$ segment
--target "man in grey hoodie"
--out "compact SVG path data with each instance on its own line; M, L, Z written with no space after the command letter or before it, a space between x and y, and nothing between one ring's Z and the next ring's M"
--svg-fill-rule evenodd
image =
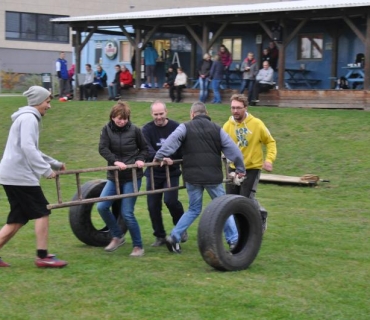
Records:
M42 176L49 179L55 178L56 174L53 170L65 170L64 164L42 153L39 149L39 132L42 118L50 108L51 94L47 89L39 86L32 86L22 94L27 97L28 105L21 108L11 116L13 123L11 127L6 145L0 165L0 184L2 184L9 201L10 209L6 224L0 230L0 249L30 220L35 220L35 230L37 247L35 265L41 268L49 267L54 268L60 268L67 265L66 261L56 259L55 255L49 254L47 250L49 217L51 212L47 208L48 203L38 182ZM0 258L0 267L8 267L11 266Z

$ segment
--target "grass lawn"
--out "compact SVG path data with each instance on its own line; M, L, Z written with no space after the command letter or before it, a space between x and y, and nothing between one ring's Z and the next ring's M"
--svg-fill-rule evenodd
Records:
M189 241L185 244L181 255L170 254L165 247L155 248L149 246L154 240L144 197L139 197L135 211L140 224L146 252L143 258L129 258L131 239L127 235L127 244L109 255L101 248L87 246L76 239L69 226L68 209L56 209L51 216L49 251L70 262L66 268L59 270L44 270L34 267L35 241L32 222L21 230L0 252L4 260L12 264L11 268L1 268L0 273L0 319L203 319L369 319L370 311L369 239L370 185L369 178L370 156L369 148L370 134L370 113L362 111L336 110L316 110L251 107L249 111L264 121L277 141L278 157L274 165L274 174L301 176L307 173L317 174L323 179L329 179L331 183L321 183L315 188L260 183L257 196L269 213L268 227L258 256L249 269L238 272L217 272L203 261L197 247L197 221L189 230ZM99 131L107 121L112 103L108 101L90 102L66 102L52 101L52 108L43 119L40 146L42 151L66 163L68 169L106 166L105 162L98 152ZM11 122L9 116L27 101L22 97L0 97L0 151L2 155ZM149 103L131 102L133 123L141 126L150 120ZM211 119L222 126L230 114L229 105L208 105ZM189 104L169 104L169 117L181 122L189 119ZM62 177L62 193L64 201L70 200L76 191L74 177ZM44 179L41 184L50 203L56 203L56 189L54 181ZM5 192L0 188L0 226L5 223L9 209ZM82 176L82 181L105 177L105 173L90 173ZM172 228L169 213L164 208L163 212L167 233ZM187 193L183 189L180 196L186 209L187 205Z

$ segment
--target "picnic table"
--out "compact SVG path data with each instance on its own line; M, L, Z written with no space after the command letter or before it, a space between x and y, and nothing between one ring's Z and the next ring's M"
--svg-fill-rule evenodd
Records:
M311 71L306 69L285 68L285 72L290 76L286 79L285 80L285 84L288 89L292 89L292 86L301 86L305 87L309 89L312 89L314 85L318 84L321 80L320 79L316 79L310 78Z

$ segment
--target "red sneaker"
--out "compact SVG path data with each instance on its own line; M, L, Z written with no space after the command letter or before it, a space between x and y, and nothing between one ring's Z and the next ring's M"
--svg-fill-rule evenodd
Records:
M5 262L0 258L0 267L10 267L10 264L9 264Z
M35 260L35 265L40 268L61 268L65 267L68 263L65 261L57 259L55 255L53 254L48 254L48 256L47 257L42 259L37 257Z

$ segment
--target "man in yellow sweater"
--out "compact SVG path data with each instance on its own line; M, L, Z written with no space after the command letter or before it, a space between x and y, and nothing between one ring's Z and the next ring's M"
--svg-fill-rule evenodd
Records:
M263 232L267 229L267 213L265 209L260 206L255 196L256 193L261 171L263 169L270 172L273 170L273 163L276 158L277 151L276 142L263 122L249 113L247 109L248 105L248 98L242 94L235 94L230 98L231 104L231 115L228 121L224 124L223 128L238 146L243 155L246 172L246 178L240 186L232 184L226 184L226 194L239 194L254 200L260 211L262 220ZM235 166L231 163L229 168L231 172L235 171ZM264 155L263 148L264 144L266 147L266 155Z

